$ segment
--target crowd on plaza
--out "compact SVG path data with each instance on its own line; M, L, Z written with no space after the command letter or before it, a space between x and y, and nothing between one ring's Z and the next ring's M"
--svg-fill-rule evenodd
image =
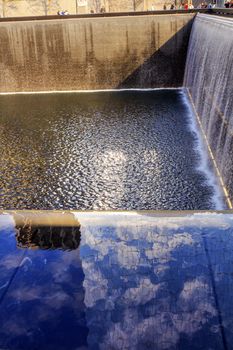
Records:
M171 4L164 3L163 10L187 10L196 8L199 9L211 9L216 7L216 4L211 2L210 3L206 2L201 2L197 7L193 7L195 6L191 3L181 3L181 4L177 6L175 3L171 3ZM233 8L233 0L229 0L224 3L225 8ZM56 13L61 16L69 15L69 12L66 10L61 10ZM101 7L100 12L101 13L105 13L106 11L105 7ZM151 11L157 10L156 9L154 5L151 7ZM92 9L91 8L90 13L94 14L96 12Z
M163 7L163 10L172 10L183 9L185 10L192 9L195 7L191 4L187 4L189 3L178 5L180 6L177 6L174 4L167 5L166 2Z
M233 8L233 0L229 1L228 0L225 4L225 8Z
M167 5L166 2L163 7L163 10L186 10L193 9L195 8L194 5L190 3L191 4L185 3L180 4L182 5L176 6L175 4L171 4ZM204 8L210 9L215 7L216 5L213 3L208 3L202 2L201 4L196 7L198 9L206 9Z
M165 3L163 7L163 10L187 10L196 8L199 9L211 9L216 7L216 3L212 2L208 3L209 2L201 2L197 7L193 7L195 6L191 3L181 3L181 5L177 6L173 3L168 5L168 4ZM226 2L225 2L224 6L226 7L224 8L233 8L233 0L231 0ZM153 10L155 10L154 5L152 9Z
M201 2L197 7L193 7L195 6L191 3L182 3L179 5L178 6L174 3L169 4L165 3L163 7L163 10L187 10L196 8L197 9L211 9L216 7L216 3L214 2ZM233 0L232 0L225 2L224 6L227 8L233 8ZM100 12L101 13L102 13L106 12L105 7L101 7ZM156 9L157 8L153 5L152 4L151 11L155 11ZM91 9L90 13L94 13L94 11L95 10Z

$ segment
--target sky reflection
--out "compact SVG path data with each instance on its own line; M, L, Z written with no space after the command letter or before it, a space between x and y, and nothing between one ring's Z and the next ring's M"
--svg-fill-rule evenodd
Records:
M53 244L49 247L19 244L20 227L16 229L11 217L0 216L1 229L0 234L0 348L16 350L21 349L108 349L185 349L221 349L230 348L233 340L232 323L233 318L231 305L233 280L232 252L233 246L233 214L193 214L174 217L135 213L75 213L81 224L81 231L78 226L69 228L71 233L79 234L79 243L72 249L63 249L64 238L68 233L68 227L65 231L60 227L60 246L55 249ZM53 227L38 228L32 227L33 242L37 242L36 234L43 238L43 243L53 239Z

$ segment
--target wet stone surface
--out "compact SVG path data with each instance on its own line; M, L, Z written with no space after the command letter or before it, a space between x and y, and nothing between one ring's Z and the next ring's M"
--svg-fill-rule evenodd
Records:
M207 185L205 175L197 169L200 157L195 150L195 137L189 129L189 115L181 90L161 90L159 91L137 91L60 94L0 96L0 150L1 154L0 165L0 208L9 209L178 209L209 209L214 208L212 201L212 188Z
M30 232L25 226L15 227L14 220L8 215L0 216L0 348L8 350L48 349L67 350L156 350L221 350L232 349L233 339L232 319L233 271L232 255L233 245L233 214L196 214L173 217L134 213L89 213L83 212L75 214L82 227L66 228L66 235L63 227L34 227ZM72 234L73 245L65 237ZM28 235L25 241L26 230Z

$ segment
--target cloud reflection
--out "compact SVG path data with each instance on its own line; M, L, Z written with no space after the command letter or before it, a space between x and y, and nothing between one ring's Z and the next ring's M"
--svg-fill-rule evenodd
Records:
M82 213L78 216L81 222L83 238L81 249L82 265L85 276L84 285L85 290L86 318L89 329L88 344L90 349L162 349L166 350L181 349L222 349L222 343L219 322L206 253L203 244L203 229L217 227L228 229L233 222L233 216L228 216L225 221L221 215L190 215L179 217L158 217L133 213L105 213L101 214L91 213L89 221L87 213ZM195 347L192 346L195 337Z

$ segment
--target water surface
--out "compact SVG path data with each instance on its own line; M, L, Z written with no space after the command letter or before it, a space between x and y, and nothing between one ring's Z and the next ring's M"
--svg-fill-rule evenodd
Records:
M16 226L12 220L0 217L0 348L10 350L46 349L69 350L152 350L156 349L167 350L223 350L232 348L233 338L232 324L233 316L232 302L233 270L232 258L233 242L233 214L196 214L170 217L165 213L161 216L153 214L133 213L87 213L83 212L76 215L82 227L69 228ZM74 244L65 243L66 237L72 235ZM27 241L23 238L27 231Z
M22 95L9 95L0 97L0 176L1 180L0 207L6 209L177 209L214 209L213 196L213 189L207 182L207 175L198 169L201 156L195 149L196 137L190 128L190 113L183 92L179 90L155 90L153 91L129 91L85 93Z

